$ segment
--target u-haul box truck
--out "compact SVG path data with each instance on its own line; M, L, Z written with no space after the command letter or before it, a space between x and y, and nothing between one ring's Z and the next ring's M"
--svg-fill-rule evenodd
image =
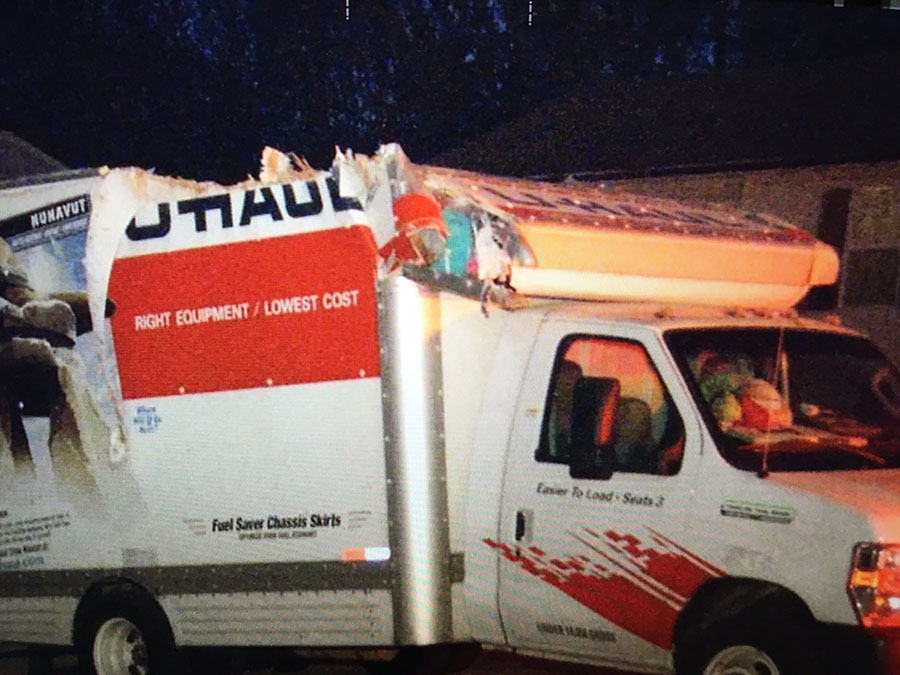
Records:
M171 672L182 646L248 646L372 650L476 643L540 656L682 675L873 672L875 646L889 655L900 621L900 386L897 372L864 337L842 327L799 317L792 308L811 286L836 280L837 256L810 236L773 218L582 188L545 185L409 164L395 146L371 158L340 155L328 173L268 151L260 179L230 188L163 178L135 169L111 171L92 193L87 234L44 227L41 238L3 247L0 437L0 639L76 646L86 668L101 675Z

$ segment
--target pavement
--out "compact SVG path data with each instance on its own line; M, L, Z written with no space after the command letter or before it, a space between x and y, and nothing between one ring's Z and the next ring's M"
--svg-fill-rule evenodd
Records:
M576 664L554 662L518 656L500 652L482 652L471 666L461 671L460 675L627 675L623 672ZM66 651L28 653L28 649L21 645L0 644L0 675L77 675L78 671L74 655ZM305 669L293 671L305 675L368 675L368 671L359 663L314 663ZM237 663L227 674L213 669L199 675L287 675L284 670L275 670L270 667L242 666Z

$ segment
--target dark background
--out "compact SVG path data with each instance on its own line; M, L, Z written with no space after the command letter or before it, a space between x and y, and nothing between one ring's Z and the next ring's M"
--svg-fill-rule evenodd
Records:
M900 11L882 10L877 2L779 2L772 0L445 0L312 0L308 1L100 0L65 2L4 2L0 22L0 129L10 130L72 167L139 165L162 173L231 182L256 173L260 149L267 144L304 155L318 168L329 165L336 145L369 154L382 142L399 141L413 159L517 175L558 174L586 171L628 175L717 166L769 166L900 158Z

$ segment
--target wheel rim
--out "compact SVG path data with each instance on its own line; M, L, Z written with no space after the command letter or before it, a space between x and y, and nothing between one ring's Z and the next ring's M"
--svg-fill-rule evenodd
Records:
M712 658L702 675L781 675L777 666L771 658L764 652L750 645L740 645L730 647L719 652Z
M146 643L139 629L127 619L117 617L108 620L101 625L95 638L93 650L93 660L97 675L145 675L149 672Z

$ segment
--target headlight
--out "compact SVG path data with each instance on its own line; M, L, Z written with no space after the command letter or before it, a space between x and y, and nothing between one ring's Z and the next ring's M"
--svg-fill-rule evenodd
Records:
M874 630L895 629L900 628L900 544L861 543L854 548L852 568L848 588L852 603L862 626Z

